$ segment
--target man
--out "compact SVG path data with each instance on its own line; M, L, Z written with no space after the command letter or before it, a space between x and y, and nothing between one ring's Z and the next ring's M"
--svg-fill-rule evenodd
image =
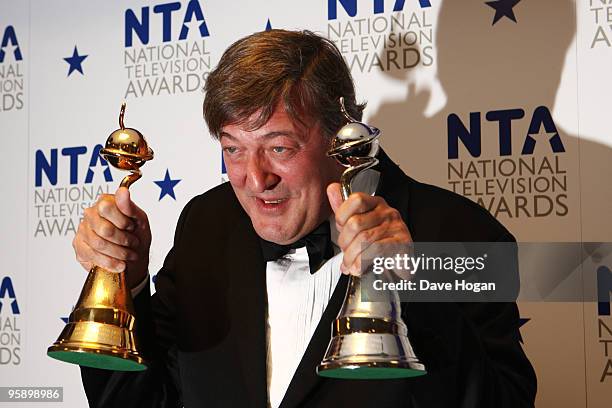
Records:
M90 404L95 407L131 406L292 407L521 407L534 406L535 375L519 344L517 305L504 303L488 304L422 303L401 305L414 350L429 370L426 376L411 379L378 381L323 379L314 373L330 340L331 324L341 305L347 285L347 274L358 274L361 248L376 243L407 245L413 241L513 241L512 236L483 209L463 197L411 180L380 151L376 175L370 178L376 189L376 196L356 192L343 203L337 181L343 169L326 155L331 138L346 121L339 110L338 97L344 97L348 114L359 119L364 105L357 105L350 73L334 44L312 33L273 30L248 36L231 45L207 80L204 114L210 132L220 140L230 181L190 200L179 218L173 247L156 279L156 293L150 297L147 274L150 234L146 215L130 201L128 190L119 189L115 196L104 196L87 212L74 240L76 256L86 270L94 264L116 271L127 270L129 286L133 288L138 333L143 340L142 349L150 363L148 370L136 374L82 368L83 382ZM305 244L319 232L333 242L339 254L322 265L311 262L317 251ZM269 254L280 245L292 245L287 256ZM318 254L333 255L333 247L326 245Z

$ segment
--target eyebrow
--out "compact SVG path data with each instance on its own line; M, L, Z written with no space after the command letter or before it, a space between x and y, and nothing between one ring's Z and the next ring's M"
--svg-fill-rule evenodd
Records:
M295 137L299 136L294 131L288 130L279 130L277 131L272 131L262 135L258 137L260 138L269 139L281 136L286 136ZM219 138L220 139L224 137L225 137L232 140L237 140L236 137L235 137L230 134L226 132L221 132Z

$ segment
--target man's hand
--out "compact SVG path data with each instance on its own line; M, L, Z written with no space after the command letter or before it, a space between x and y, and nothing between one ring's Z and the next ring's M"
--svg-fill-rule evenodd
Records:
M145 278L148 268L148 259L151 240L151 234L147 215L130 200L130 194L127 188L121 186L114 195L101 195L95 205L84 210L84 217L73 240L73 246L78 262L88 271L95 265L114 272L128 271L126 276L128 287L133 288Z
M382 197L374 196L359 192L351 194L346 202L342 200L340 183L332 183L326 188L331 207L335 214L336 226L339 232L338 245L344 254L341 269L342 273L357 276L361 275L361 255L373 246L379 247L383 245L387 248L408 248L412 241L411 235L399 212L388 205Z

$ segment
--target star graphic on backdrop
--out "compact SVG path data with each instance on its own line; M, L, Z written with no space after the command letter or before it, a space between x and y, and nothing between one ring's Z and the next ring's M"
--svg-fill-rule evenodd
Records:
M530 318L520 318L519 320L519 324L518 328L520 329L520 328L531 320ZM523 338L519 329L519 339L521 343L524 343Z
M19 46L14 44L8 44L0 48L0 62L4 61L5 56L10 55L14 58L15 61L18 61L22 59L22 55Z
M548 140L551 146L555 152L561 152L565 151L558 132L555 131L551 132L547 132L543 125L536 133L528 133L523 146L522 154L530 154L534 151L537 140Z
M171 179L169 174L169 170L167 168L164 179L159 181L154 181L154 183L158 185L161 189L159 199L160 200L167 195L171 197L176 200L174 191L174 187L182 180L180 179Z
M265 31L268 31L272 29L271 22L270 24L270 19L268 19L267 22L265 29Z
M204 21L196 20L198 19L194 18L190 21L184 22L181 29L181 35L186 30L187 39L192 38L201 38L203 34L201 30L203 30L202 26L204 23Z
M495 14L492 25L494 25L504 16L516 23L517 21L513 9L521 0L497 0L493 1L487 1L486 4L495 10Z
M87 55L79 55L75 44L73 55L70 57L63 58L69 65L69 70L67 76L70 76L73 71L77 71L84 75L81 63L89 56Z
M10 297L8 291L3 292L5 293L0 298L0 312L8 313L12 312L13 313L19 313L19 309L15 302L16 302L16 298Z
M104 179L106 182L113 181L112 174L109 166L106 161L98 160L94 165L89 167L86 174L85 183L89 183L93 180L99 180Z
M11 307L10 306L10 301L12 301L12 300L9 296L9 301L5 300L8 295L8 294L6 291L3 297L0 297L0 312L4 310L5 310L5 306Z
M547 132L543 125L537 133L527 133L531 136L536 139L547 140L551 139L559 134L556 132Z

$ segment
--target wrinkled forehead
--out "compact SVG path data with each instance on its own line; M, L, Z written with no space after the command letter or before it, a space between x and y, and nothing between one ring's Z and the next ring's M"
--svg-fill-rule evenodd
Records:
M224 137L233 139L246 136L257 139L262 138L269 138L281 136L291 137L301 141L306 141L311 137L313 132L318 132L318 121L306 115L299 118L296 117L286 110L282 104L278 104L272 112L267 114L267 121L263 121L262 117L265 113L260 109L249 116L241 119L236 119L232 122L222 126L219 136L220 140Z

